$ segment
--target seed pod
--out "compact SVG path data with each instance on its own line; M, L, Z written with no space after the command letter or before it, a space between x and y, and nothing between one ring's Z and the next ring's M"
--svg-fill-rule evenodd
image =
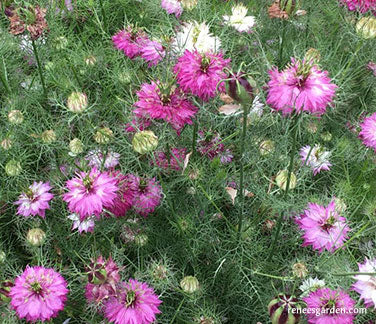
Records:
M132 144L134 151L139 152L137 153L143 154L154 151L158 144L158 137L151 131L140 131L135 134L133 140L132 139Z
M192 293L196 292L199 288L199 282L197 278L193 276L187 276L183 278L180 283L180 287L182 288L184 292L188 293Z
M26 238L28 243L33 246L37 247L43 244L44 240L45 240L46 236L45 232L42 229L38 228L33 228L28 231L27 236Z
M279 5L280 3L280 9L287 13L290 17L294 15L298 9L299 5L299 0L280 0Z
M299 310L301 307L297 298L293 296L282 294L280 294L270 302L268 306L268 310L271 320L272 324L294 324L299 322L300 315Z
M252 104L254 96L253 87L255 83L253 79L245 77L245 75L242 71L237 74L232 76L231 79L227 82L226 86L228 95L236 101L242 104L248 104L248 105Z

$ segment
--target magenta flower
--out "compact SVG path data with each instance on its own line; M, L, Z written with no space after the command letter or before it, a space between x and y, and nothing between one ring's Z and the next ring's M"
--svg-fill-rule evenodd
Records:
M183 56L178 59L178 63L174 66L174 71L177 75L177 81L184 92L195 95L206 101L211 98L215 97L217 90L221 92L225 92L225 85L221 81L227 78L227 74L223 71L225 67L229 67L230 59L224 59L222 53L215 54L213 53L200 54L197 50L193 51L186 50Z
M102 303L107 299L112 296L116 295L116 285L120 280L119 269L116 263L115 263L110 256L107 260L100 255L97 260L92 262L87 269L88 278L88 282L85 289L85 296L88 301L94 303L98 305Z
M307 297L303 298L304 301L307 305L307 309L316 310L309 313L307 311L307 319L309 324L352 324L355 317L354 310L355 302L348 294L341 290L332 290L328 288L320 288L310 293Z
M113 200L113 205L107 208L109 212L118 217L122 217L126 215L127 211L131 209L136 190L133 183L133 175L122 175L119 171L115 171L110 174L115 177L117 181L117 186L119 189L117 193L117 197Z
M375 16L376 14L376 0L339 0L342 4L346 5L349 11L360 11L358 12L364 13L370 10Z
M331 163L330 163L328 159L330 155L330 152L324 150L320 145L315 145L312 149L311 146L307 145L307 146L302 147L300 151L300 155L302 163L307 165L310 166L313 172L313 176L319 173L323 170L330 170Z
M141 54L141 49L143 45L147 39L146 33L131 27L133 26L128 26L126 30L121 30L111 38L116 48L123 51L125 55L131 59Z
M27 217L38 215L45 219L45 210L50 208L49 201L54 197L53 194L49 193L49 190L52 189L48 182L45 183L41 182L34 182L29 188L26 192L21 193L18 200L13 204L19 205L17 210L17 214Z
M137 92L139 99L134 105L137 107L134 111L135 115L139 118L162 119L169 123L176 131L179 135L185 124L192 124L192 120L198 109L191 102L187 100L182 92L178 89L163 89L159 82L155 83L153 82L150 84L145 83L141 86L141 90Z
M69 191L63 195L63 200L68 202L68 207L71 212L78 213L81 221L94 214L98 219L104 208L108 208L112 206L118 189L117 184L117 180L106 172L100 172L95 167L89 172L79 172L76 177L66 182L66 187Z
M301 216L295 221L304 232L303 236L304 242L302 246L307 246L311 245L314 250L318 250L320 253L325 249L331 252L343 246L344 243L347 238L347 233L351 230L346 223L346 219L338 215L336 211L335 202L333 199L327 207L322 206L314 203L309 203L307 208Z
M331 82L327 71L321 71L318 66L307 62L297 60L292 58L292 63L284 70L280 72L275 68L268 72L271 79L268 84L269 89L267 97L267 104L277 111L281 111L285 115L290 114L294 112L298 113L305 111L315 115L320 116L326 111L326 107L332 102L337 86Z
M222 142L222 140L219 134L210 132L205 132L201 130L198 133L197 146L197 150L201 155L206 156L211 160L217 157L219 157L222 164L227 164L231 162L233 158L232 152L228 149L225 146Z
M137 176L133 175L127 175L130 182L130 186L134 192L132 204L133 209L139 214L145 217L150 213L154 212L155 208L159 205L162 198L162 189L159 183L153 178L149 179L141 178Z
M150 40L146 40L142 46L140 53L142 58L146 61L149 62L148 67L151 67L157 65L165 56L165 51L163 47L159 42Z
M34 322L39 320L43 322L57 316L59 311L64 310L64 304L67 298L68 291L66 282L61 275L50 268L38 267L40 266L32 267L26 266L26 268L22 274L15 279L14 285L11 289L9 295L11 299L11 307L16 311L17 315L20 319L24 318L28 321Z
M162 302L154 292L155 291L146 284L133 279L128 280L130 281L120 283L117 292L116 296L112 296L105 304L104 314L110 323L121 324L148 324L153 323L156 319L156 314L160 313L158 307Z
M364 121L360 124L361 130L359 134L359 136L362 140L363 144L368 147L372 148L376 151L376 113L374 113L369 117L365 118Z
M353 285L353 289L360 294L360 298L364 300L365 307L376 307L376 275L357 275L353 277L358 281ZM376 259L371 260L367 259L363 264L358 264L360 273L376 273Z
M67 218L73 221L72 230L78 229L79 233L82 234L82 232L92 232L94 231L95 223L95 218L97 218L93 215L89 217L88 217L81 221L79 215L75 213L74 213L66 217L69 217Z
M183 8L180 2L180 0L162 0L161 3L162 8L166 10L168 14L175 14L176 18L179 18L181 15L183 11Z
M155 164L160 168L168 171L169 170L174 170L178 171L181 170L181 166L182 166L186 157L186 149L184 148L172 148L170 151L169 156L163 152L162 151L156 152L154 154ZM154 161L152 161L152 164L154 164Z

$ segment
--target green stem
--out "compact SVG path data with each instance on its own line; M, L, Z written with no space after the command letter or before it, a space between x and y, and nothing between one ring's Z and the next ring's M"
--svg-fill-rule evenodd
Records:
M292 281L295 279L288 277L284 277L276 276L268 274L262 273L255 271L254 272L253 270L252 275L257 275L270 278L275 279L290 281Z
M44 76L43 75L42 70L38 53L36 45L34 39L32 39L32 44L35 58L36 58L38 69L41 81L44 94L45 99L47 99L47 92L45 84Z
M2 70L0 74L0 79L4 87L9 95L11 94L11 90L9 86L9 84L7 78L7 73L5 65L4 58L3 58L2 62L3 68L2 66Z
M285 41L286 31L286 23L284 19L282 22L282 36L280 41L279 56L279 60L278 62L280 67L282 66L283 50Z
M101 11L103 19L104 30L107 32L108 31L107 26L107 19L104 8L103 4L103 0L99 0L101 8Z
M198 122L197 118L194 122L194 126L192 140L192 158L196 153L196 144L197 140L198 126Z
M292 148L290 154L290 161L288 170L288 174L286 186L286 189L284 193L283 198L287 198L288 193L290 188L290 183L291 177L294 161L295 154L297 141L298 119L297 115L293 118L292 125L289 131L293 133L293 139ZM284 214L284 212L281 212L280 216L277 222L277 225L276 230L272 244L270 250L269 255L267 260L270 261L273 256L275 251L275 247L280 235L280 233L282 226L282 222Z
M243 108L243 114L242 131L240 141L240 157L239 166L240 170L239 193L239 197L240 209L238 221L238 239L242 238L241 237L243 218L245 197L244 196L244 161L245 139L247 131L248 104L242 104Z

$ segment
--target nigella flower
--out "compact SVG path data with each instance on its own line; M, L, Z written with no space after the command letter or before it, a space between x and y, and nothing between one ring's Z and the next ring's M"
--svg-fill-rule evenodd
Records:
M206 132L199 130L198 133L197 145L196 149L201 155L206 156L211 160L217 157L221 158L220 159L221 163L226 164L231 163L233 156L231 151L225 147L218 133L214 133L210 131Z
M317 250L321 253L325 249L332 252L343 246L344 243L347 238L347 233L351 230L346 223L346 219L338 214L336 210L335 202L333 199L327 207L322 206L314 203L309 203L307 208L301 216L295 221L304 232L303 236L304 240L303 246L307 246L311 245L313 249Z
M168 14L175 14L176 18L179 18L181 15L183 11L182 4L181 6L180 0L161 0L161 4L162 8L166 10Z
M154 153L155 164L160 168L168 171L172 169L173 170L180 171L186 157L186 149L184 148L172 148L168 154L164 152L160 151ZM152 164L154 164L154 161L152 161Z
M119 163L120 154L112 151L110 149L107 153L106 158L104 158L104 154L98 149L97 149L89 151L85 158L89 163L89 166L98 168L99 169L101 168L102 164L105 169L112 168L118 165Z
M319 280L318 278L314 278L310 277L302 282L302 285L298 287L302 292L302 296L304 297L308 295L312 292L317 290L317 289L325 287L325 281L323 280Z
M85 296L88 301L94 303L98 305L102 303L107 299L112 296L116 294L116 285L120 280L119 269L116 263L115 263L110 256L107 260L100 256L99 256L96 261L92 260L91 264L87 268L88 282L85 288Z
M362 13L364 13L370 10L375 16L376 14L376 1L374 0L339 0L342 4L346 5L349 11L358 11Z
M225 85L221 81L227 78L227 74L223 71L225 67L229 67L230 59L224 59L222 53L215 54L211 53L201 54L197 51L192 51L186 50L183 56L178 59L178 63L174 66L174 71L177 75L177 81L184 92L196 95L206 101L216 96L217 89L221 92L225 92Z
M89 172L79 172L76 177L66 182L66 187L69 191L63 195L63 200L68 202L68 207L71 212L78 213L81 221L94 214L98 219L104 208L112 207L118 189L117 184L117 180L106 172L100 172L95 167Z
M133 183L133 179L134 179L132 175L123 175L118 171L114 171L110 174L115 177L117 181L117 187L120 189L117 191L117 195L113 202L113 205L106 209L116 217L122 217L126 215L127 211L131 209L136 189Z
M209 28L205 23L206 22L199 23L196 21L192 21L182 25L182 29L177 33L172 45L172 49L180 55L186 50L188 50L192 52L196 50L201 53L212 52L218 51L221 45L221 41L218 37L214 36L210 33Z
M376 77L376 63L375 63L371 61L366 65L366 67L367 69L372 72L375 77Z
M360 294L360 298L364 300L364 304L368 307L376 307L376 275L360 275L353 276L358 281L352 286L354 290ZM376 259L371 260L367 259L362 264L358 264L360 273L376 273Z
M316 144L312 149L310 145L308 145L301 148L300 153L302 163L307 165L310 166L313 171L313 175L317 174L323 170L330 170L331 163L329 162L328 157L329 159L331 153L327 151L324 150L321 146Z
M125 55L131 59L141 54L141 49L147 38L146 34L140 30L136 29L129 25L126 30L121 30L111 38L116 48L123 51Z
M225 22L226 25L232 26L239 32L248 32L248 33L252 32L252 30L255 24L255 17L253 16L247 16L247 12L248 10L245 6L241 4L238 4L232 8L232 15L230 16L225 15L223 18Z
M134 104L137 108L133 111L138 118L162 119L171 124L171 125L179 135L185 124L192 124L192 119L198 110L184 95L179 89L169 87L165 87L158 82L153 82L150 84L145 83L141 86L141 90L137 92L139 100Z
M127 282L123 282L118 285L116 296L112 296L105 304L105 308L104 310L105 316L110 323L121 324L148 324L153 323L156 319L156 314L161 313L158 307L162 302L154 292L155 291L146 284L133 279L131 279Z
M294 112L298 113L305 111L315 115L320 116L326 111L326 107L332 102L337 86L331 82L327 71L321 71L318 66L309 61L302 61L291 58L292 63L280 73L276 67L268 72L271 79L268 84L269 89L267 97L267 104L277 111L281 111L285 115L290 114Z
M80 216L76 213L74 213L68 216L67 217L67 218L73 221L72 231L76 229L78 229L78 230L80 234L83 232L92 232L94 231L95 223L95 218L97 218L93 215L81 221L80 218Z
M159 183L153 178L149 179L141 178L137 176L133 175L128 175L129 184L133 191L134 195L132 202L132 206L135 211L139 214L145 217L150 213L154 212L155 208L159 205L162 198L162 189Z
M356 311L354 310L355 302L348 294L341 290L332 290L328 288L322 288L310 293L308 297L302 298L307 305L307 309L316 310L310 313L307 313L308 324L352 324L355 317Z
M359 136L362 140L363 144L368 147L372 148L376 151L376 113L373 113L372 115L364 119L364 121L360 124L361 130L359 134Z
M53 188L49 184L49 182L44 183L42 182L35 182L31 185L27 191L22 193L19 197L19 199L14 203L19 206L17 210L17 214L27 217L38 215L45 219L45 210L50 208L49 201L55 196L48 191Z
M28 321L35 322L39 320L43 322L51 319L57 316L59 311L64 310L64 304L67 298L68 291L66 282L63 277L52 269L38 266L34 267L26 266L26 268L22 274L15 279L14 285L11 289L9 295L11 299L11 307L16 310L17 315L20 319L24 318Z
M151 67L156 65L164 58L166 53L164 48L159 42L151 40L146 40L142 46L140 52L141 57L146 61L149 62L148 67Z

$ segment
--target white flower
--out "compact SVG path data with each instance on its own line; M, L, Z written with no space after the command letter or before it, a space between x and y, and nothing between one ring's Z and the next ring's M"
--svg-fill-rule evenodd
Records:
M252 106L249 112L248 117L252 119L253 120L261 117L263 113L264 108L264 104L260 101L260 96L258 95L256 95L253 101Z
M182 54L186 50L192 51L196 50L202 53L210 51L215 52L220 48L221 42L219 38L211 34L208 26L204 22L200 24L195 21L183 24L182 30L177 33L175 39L173 43L173 48L179 53L177 54Z
M331 154L331 153L327 151L319 145L316 144L312 149L309 145L302 147L300 151L300 155L302 163L307 165L310 166L313 171L314 176L320 172L320 171L325 170L330 170L331 163L329 162L329 158Z
M104 158L103 154L99 149L95 149L88 152L87 156L85 158L89 163L90 166L93 167L100 169L103 163L103 167L106 169L114 167L119 164L119 162L120 154L109 150L106 157L104 162L103 162L103 158Z
M80 217L78 214L74 213L66 217L74 222L73 223L72 230L78 229L78 230L80 234L83 232L93 232L95 224L95 216L93 215L87 218L82 221L80 221Z
M303 292L302 295L302 296L306 296L310 294L309 293L314 291L325 286L325 281L323 280L319 280L318 278L314 278L314 279L311 277L304 281L303 281L302 285L298 288Z
M232 15L230 16L223 16L226 25L228 25L234 27L237 31L242 32L251 32L256 22L254 16L246 16L247 14L247 8L241 4L239 4L232 8Z

